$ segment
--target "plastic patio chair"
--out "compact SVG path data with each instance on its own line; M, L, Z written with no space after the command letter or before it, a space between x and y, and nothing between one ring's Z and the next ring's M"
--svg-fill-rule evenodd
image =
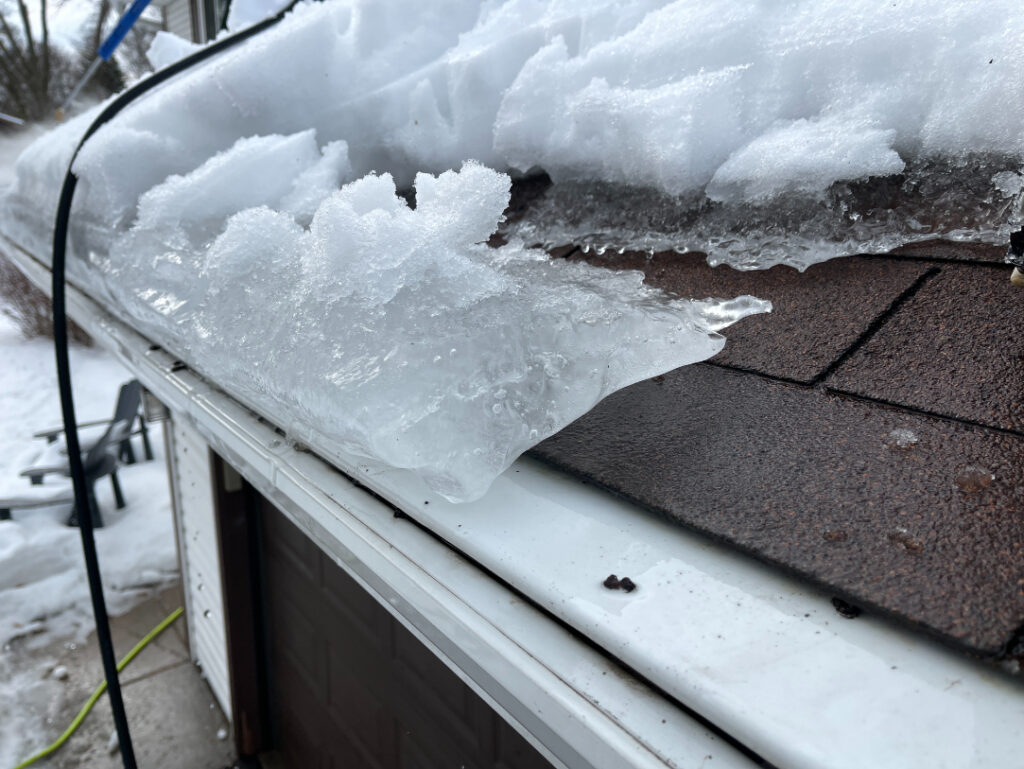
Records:
M78 429L103 425L110 425L118 421L126 421L128 425L128 432L120 446L120 457L127 464L134 464L136 460L134 450L131 443L131 436L140 435L145 459L152 460L153 454L145 421L140 412L141 400L141 385L136 379L121 385L113 417L108 420L98 420L78 423ZM48 444L55 444L64 431L63 427L56 428L35 433L33 437L46 439ZM83 452L87 452L95 442L84 440L80 437L80 444ZM132 431L137 420L138 428Z
M87 499L92 515L94 527L103 527L103 516L96 499L95 482L105 476L110 476L117 509L123 509L126 505L117 475L119 463L120 444L129 433L129 422L123 420L110 423L108 428L84 455L83 460L86 479ZM54 505L74 501L73 491L66 487L57 490L54 495L36 494L17 495L0 500L0 520L10 520L10 510ZM31 478L34 485L41 485L44 477L51 474L71 475L67 461L60 465L50 466L35 466L23 470L20 475ZM67 522L69 526L78 526L77 509L73 508Z
M130 440L133 435L141 435L146 459L153 458L144 419L140 416L141 384L135 379L121 386L113 418L109 420L81 423L78 427L106 425L106 429L97 438L82 441L81 445L86 477L87 499L96 528L103 525L102 513L96 500L95 482L106 475L110 477L117 509L125 508L125 502L117 474L121 458L128 464L134 463L135 457ZM30 479L32 489L0 497L0 520L10 520L11 510L55 505L74 501L73 491L65 485L52 490L41 488L45 477L54 474L66 476L70 475L66 446L57 446L57 438L64 432L62 428L38 432L34 437L44 437L49 445L47 451L37 460L37 464L22 471L20 475ZM78 524L77 510L73 509L67 523L70 527ZM133 433L132 428L137 419L140 427Z

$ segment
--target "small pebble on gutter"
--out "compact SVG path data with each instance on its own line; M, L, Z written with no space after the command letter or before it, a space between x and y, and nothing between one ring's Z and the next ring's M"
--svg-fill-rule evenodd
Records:
M627 592L632 592L638 587L629 577L625 577L620 580L615 574L610 574L603 582L604 587L614 590L621 589Z
M851 619L858 617L863 612L860 608L849 603L837 597L832 598L832 603L838 613L844 618Z

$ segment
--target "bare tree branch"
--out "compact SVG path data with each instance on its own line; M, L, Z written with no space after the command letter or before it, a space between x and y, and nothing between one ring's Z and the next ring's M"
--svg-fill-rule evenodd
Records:
M19 74L13 70L11 58L0 41L0 70L4 77L3 87L6 93L22 116L29 116L29 111L22 95L22 86L23 81Z
M30 121L48 117L71 89L84 68L83 59L92 59L99 47L106 23L117 7L119 0L97 0L82 49L85 56L70 53L52 45L49 25L48 12L59 0L38 0L38 6L32 0L0 0L0 111L15 112ZM106 94L123 87L123 74L119 65L112 61L104 63L89 89L93 92ZM40 16L37 24L31 17L38 7ZM131 50L125 49L131 61Z
M49 93L51 81L51 61L47 15L47 0L40 0L42 33L42 85L44 93Z
M24 99L27 84L31 83L31 72L20 50L17 46L17 41L8 39L6 44L0 38L0 56L4 62L5 68L13 82L10 87L13 93L18 94L23 111L27 104Z
M21 48L21 44L18 38L10 27L4 15L0 12L0 28L10 47L12 56L21 68L26 77L31 70Z
M26 43L29 59L34 64L36 60L36 54L31 23L27 7L24 0L17 0L20 14L26 39Z
M88 53L90 58L98 51L103 38L103 28L110 11L111 5L110 0L101 0L98 7L97 16L90 43L91 49Z

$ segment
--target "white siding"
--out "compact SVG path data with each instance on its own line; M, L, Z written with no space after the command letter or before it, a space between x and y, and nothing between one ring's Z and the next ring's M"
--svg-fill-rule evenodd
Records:
M189 41L193 41L193 30L189 0L172 0L163 7L165 29L170 32Z
M217 530L215 520L209 448L197 431L182 419L171 422L172 469L175 503L192 658L201 666L213 691L229 720L231 715L225 626Z

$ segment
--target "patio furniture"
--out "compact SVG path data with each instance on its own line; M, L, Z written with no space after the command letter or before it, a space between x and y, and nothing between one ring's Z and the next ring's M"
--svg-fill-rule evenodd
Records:
M127 464L134 464L136 460L130 438L138 434L141 438L145 460L153 460L153 454L148 435L148 429L140 411L141 401L141 384L136 379L121 385L113 417L109 420L97 420L79 423L78 429L111 424L116 421L128 421L129 433L121 443L120 450L120 457ZM64 430L63 426L35 433L32 437L45 438L48 444L55 444ZM79 440L83 452L87 452L96 440L87 440L80 435ZM138 428L131 431L137 419Z
M117 475L121 446L130 434L130 422L126 420L112 421L108 428L85 453L83 459L86 479L87 499L92 514L94 527L103 527L102 514L95 496L95 482L105 476L110 476L116 506L119 510L126 506ZM10 520L11 510L55 505L75 501L71 487L54 487L51 494L34 488L0 499L0 520ZM60 464L50 466L38 465L23 470L20 475L31 479L33 487L41 486L45 477L52 474L69 476L70 472L67 460ZM69 526L78 526L77 509L73 508L67 522Z

